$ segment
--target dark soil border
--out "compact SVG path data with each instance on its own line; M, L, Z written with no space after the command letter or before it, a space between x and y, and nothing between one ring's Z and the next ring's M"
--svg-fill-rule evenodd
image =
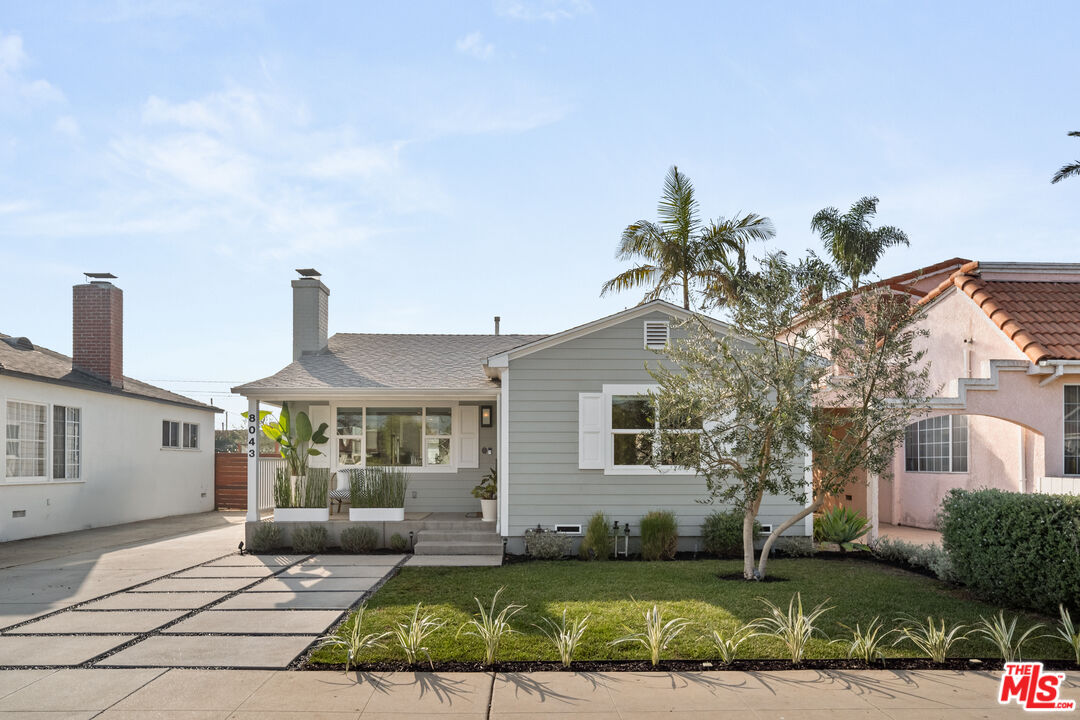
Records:
M870 664L860 661L845 659L807 659L796 667L787 659L756 659L736 660L730 665L722 665L714 661L690 660L667 660L654 667L647 661L606 660L600 661L575 661L570 668L565 668L557 661L522 661L500 662L487 666L479 662L451 661L412 665L402 662L385 662L352 664L349 669L358 672L500 672L504 673L561 672L750 672L804 670L891 670L999 671L1003 669L1003 661L998 658L949 658L945 663L939 664L923 658L888 658L883 661ZM1043 660L1046 669L1077 671L1080 667L1073 662L1061 660ZM345 664L315 664L308 662L297 669L318 671L335 670L344 671Z

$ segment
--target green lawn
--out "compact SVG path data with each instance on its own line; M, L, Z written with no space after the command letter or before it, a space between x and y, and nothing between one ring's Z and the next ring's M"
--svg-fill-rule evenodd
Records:
M998 609L970 599L965 593L932 579L886 566L856 560L780 559L770 562L770 572L787 582L753 583L720 579L716 576L740 572L741 562L716 560L660 562L532 562L493 568L404 568L369 600L363 632L378 632L406 619L417 602L449 623L426 642L435 661L475 661L483 658L480 640L455 633L476 610L475 596L487 605L497 588L506 586L500 600L528 606L511 621L518 633L504 641L498 660L557 660L557 655L547 638L533 625L546 616L558 619L565 607L573 618L590 612L592 617L575 660L646 659L644 648L630 644L608 646L609 641L641 629L643 612L657 602L666 617L682 616L695 622L672 645L669 658L710 659L715 657L705 628L731 628L764 615L762 596L785 608L791 596L799 590L807 610L824 600L834 607L818 624L831 639L848 635L839 623L864 626L877 615L891 628L897 615L944 617L950 623L972 624ZM1071 649L1059 640L1039 639L1025 645L1024 659L1071 658ZM773 638L757 637L740 646L740 658L784 658L783 645ZM997 651L985 639L956 644L949 655L961 657L996 657ZM844 657L841 645L815 638L807 654L808 658ZM361 662L404 660L401 651L389 644L385 650L370 650L360 657ZM336 648L319 650L311 659L317 663L344 663L344 652ZM918 656L914 648L907 644L888 649L886 656ZM1048 619L1025 615L1018 624L1021 631L1034 622Z

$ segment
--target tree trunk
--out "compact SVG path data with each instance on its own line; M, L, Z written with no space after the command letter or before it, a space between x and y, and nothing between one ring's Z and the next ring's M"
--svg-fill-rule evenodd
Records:
M807 516L819 509L824 500L824 497L820 497L813 500L810 505L781 523L769 536L763 546L757 569L757 579L763 579L766 577L766 569L771 549L782 533Z
M745 580L756 580L755 569L754 524L761 503L762 493L751 503L744 508L743 535L744 567L743 574Z
M690 311L689 284L689 279L688 275L684 272L683 283L683 291L684 309Z

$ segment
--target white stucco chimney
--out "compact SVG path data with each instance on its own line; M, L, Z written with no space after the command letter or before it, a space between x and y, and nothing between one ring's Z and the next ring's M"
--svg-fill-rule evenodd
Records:
M320 274L312 268L296 270L302 277L292 281L293 295L293 361L299 359L302 354L319 352L327 348L328 332L328 307L329 289L319 280Z

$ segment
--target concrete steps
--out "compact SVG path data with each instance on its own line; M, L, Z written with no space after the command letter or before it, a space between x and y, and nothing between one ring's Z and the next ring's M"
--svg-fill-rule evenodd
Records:
M495 531L495 522L462 521L462 522L448 521L425 522L424 529L419 531L414 548L414 555L486 555L501 556L503 551L502 537Z

